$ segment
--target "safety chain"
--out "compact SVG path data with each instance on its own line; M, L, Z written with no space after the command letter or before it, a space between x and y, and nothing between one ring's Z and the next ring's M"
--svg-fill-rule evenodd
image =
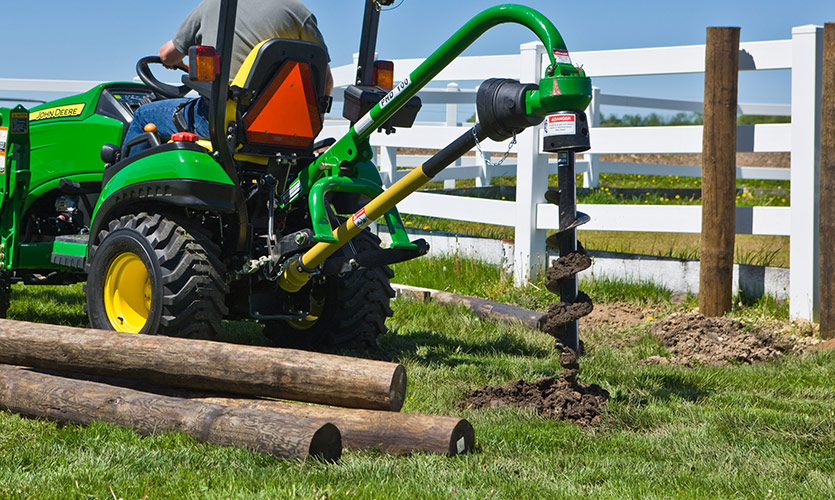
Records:
M402 5L405 0L402 0L396 5L387 9L382 8L384 5L389 6L392 2L385 3L381 0L373 0L377 12L394 10Z
M477 136L476 129L478 127L473 127L472 132L475 142L477 151L481 156L485 163L489 167L497 167L502 165L506 161L510 154L512 149L517 143L516 131L514 131L512 139L509 144L508 149L505 153L503 157L498 163L494 163L486 156L481 147L480 141Z

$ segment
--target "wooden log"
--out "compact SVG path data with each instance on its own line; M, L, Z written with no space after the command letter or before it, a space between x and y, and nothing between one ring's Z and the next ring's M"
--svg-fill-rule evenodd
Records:
M439 291L431 294L431 299L438 303L448 305L462 305L471 310L478 318L490 319L498 321L511 323L516 322L520 322L533 329L538 329L542 322L545 314L510 305L491 301L481 298L456 294L448 292Z
M0 408L25 416L86 425L94 421L103 421L131 428L143 435L152 435L167 431L182 432L204 442L227 446L238 446L288 459L318 458L329 461L338 461L342 449L340 431L332 424L290 413L273 413L150 394L93 382L65 378L24 368L0 364Z
M735 233L736 153L739 47L740 28L707 28L702 169L702 221L699 299L700 313L710 317L721 316L732 308L732 283Z
M236 345L216 342L131 334L39 324L0 320L0 363L27 366L45 369L142 380L168 386L237 394L253 395L338 406L393 411L399 411L405 399L406 383L405 369L400 364L285 349Z
M296 415L316 420L333 423L340 429L342 436L342 444L345 449L361 450L366 449L378 449L387 453L404 455L417 452L456 455L471 452L474 446L475 439L473 427L467 420L454 417L326 407L305 405L278 401L255 399L233 399L221 397L199 397L197 401L225 406L262 411L269 414L285 415Z
M820 275L819 279L820 293L820 332L823 339L835 338L835 23L826 23L824 27L824 54L822 86L822 105L820 151L821 156L820 171L820 204L819 223Z

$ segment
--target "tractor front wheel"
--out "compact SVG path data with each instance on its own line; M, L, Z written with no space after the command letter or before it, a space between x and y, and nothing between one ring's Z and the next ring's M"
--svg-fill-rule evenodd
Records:
M223 265L218 257L219 248L200 231L157 214L140 213L135 215L127 215L110 222L108 229L99 233L97 246L93 248L88 274L87 293L87 310L92 328L132 333L155 334L180 337L213 338L222 331L221 319L228 312L224 303L228 288L224 280Z

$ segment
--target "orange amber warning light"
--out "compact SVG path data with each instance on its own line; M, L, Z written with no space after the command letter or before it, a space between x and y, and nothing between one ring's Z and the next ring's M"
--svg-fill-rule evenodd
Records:
M394 89L394 65L393 61L381 61L383 60L374 62L372 77L372 84L384 89Z
M220 56L212 46L194 46L189 49L189 78L194 81L207 82L212 82L219 73L219 60Z

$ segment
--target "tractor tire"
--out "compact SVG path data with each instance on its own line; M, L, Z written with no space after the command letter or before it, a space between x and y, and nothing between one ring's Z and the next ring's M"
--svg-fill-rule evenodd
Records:
M10 306L11 288L11 276L9 272L5 271L0 271L0 318L7 318L8 310Z
M110 222L107 229L98 234L98 245L92 248L86 289L88 317L92 328L126 332L194 338L213 338L223 331L221 321L228 311L225 305L225 296L229 289L224 279L225 268L219 257L220 248L198 229L158 214L142 214L126 215Z
M338 350L367 350L377 346L377 337L388 332L385 322L393 314L389 301L396 295L389 282L395 274L387 265L368 269L362 269L343 275L328 276L313 292L314 297L318 296L321 310L316 319L299 322L283 321L265 321L264 333L276 346L330 352ZM381 247L379 238L366 230L354 238L352 242L357 252Z

